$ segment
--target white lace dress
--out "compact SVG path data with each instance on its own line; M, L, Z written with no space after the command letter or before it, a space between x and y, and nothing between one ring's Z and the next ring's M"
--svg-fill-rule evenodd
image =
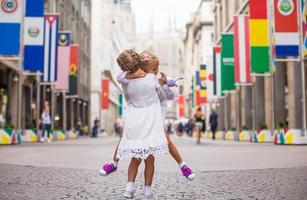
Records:
M123 117L124 123L124 133L118 148L117 157L119 159L129 158L133 157L138 158L145 159L150 155L168 154L168 146L164 131L161 106L158 94L163 89L158 86L158 81L154 74L147 74L144 78L140 78L131 80L125 84L122 84L123 86L125 98L127 103L126 104Z

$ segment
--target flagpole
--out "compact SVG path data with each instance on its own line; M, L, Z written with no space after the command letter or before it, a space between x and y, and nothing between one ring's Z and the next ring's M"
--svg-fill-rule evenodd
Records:
M305 74L304 57L304 41L303 36L304 38L303 31L303 27L301 23L300 25L300 35L301 57L301 62L300 60L301 65L302 81L302 104L303 116L303 128L306 134L306 98L305 81ZM303 14L302 12L299 12L299 17L299 22L303 22ZM301 1L299 1L299 11L302 9L301 8Z
M269 31L269 38L270 52L269 52L271 64L270 71L270 75L271 95L271 127L273 131L275 128L275 94L274 96L275 86L274 82L275 76L272 68L273 66L274 60L274 56L272 53L273 44L272 41L272 29L271 29L274 18L272 18L273 14L272 12L274 7L274 3L272 6L272 1L268 1L268 13Z

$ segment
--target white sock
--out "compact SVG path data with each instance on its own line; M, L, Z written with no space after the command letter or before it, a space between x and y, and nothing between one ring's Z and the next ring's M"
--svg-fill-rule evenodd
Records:
M127 182L126 189L128 191L133 191L134 189L134 182Z
M151 187L152 186L145 186L144 191L144 195L151 195L152 194Z
M118 161L111 160L113 161L109 162L112 163L116 168L118 164Z
M179 167L182 168L185 164L185 162L181 162L180 164L179 162Z

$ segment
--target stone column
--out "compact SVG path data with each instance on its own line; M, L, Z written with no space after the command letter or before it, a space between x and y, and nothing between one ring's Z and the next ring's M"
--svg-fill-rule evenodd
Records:
M291 62L287 62L287 73L288 93L288 110L289 128L302 128L302 116L303 118L302 111L302 82L301 69L299 63Z
M272 76L267 76L265 77L264 78L264 114L265 120L264 120L266 125L267 125L269 129L272 129L272 95L272 86L271 82Z
M224 114L224 99L219 99L218 102L217 110L218 118L218 129L221 130L225 129Z
M274 78L274 93L275 97L274 99L275 103L274 108L275 114L275 118L276 126L278 126L280 122L281 123L286 123L287 116L286 105L286 95L285 91L286 77L286 67L284 63L280 62L276 64L276 70Z
M259 129L259 125L261 125L265 124L264 109L264 77L255 77L255 106L256 120L256 129Z
M229 101L230 105L229 108L229 119L230 123L229 128L236 128L237 126L237 116L238 118L237 113L238 113L237 106L237 92L233 91L229 94Z

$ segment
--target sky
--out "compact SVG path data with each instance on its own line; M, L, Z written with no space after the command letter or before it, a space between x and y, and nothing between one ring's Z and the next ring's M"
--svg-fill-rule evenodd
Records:
M200 0L132 0L132 8L135 14L136 25L137 33L144 33L150 30L151 25L151 21L153 21L154 32L158 32L169 29L170 24L175 24L176 22L176 27L179 28L184 29L186 24L189 20L192 12L195 12L199 6Z

